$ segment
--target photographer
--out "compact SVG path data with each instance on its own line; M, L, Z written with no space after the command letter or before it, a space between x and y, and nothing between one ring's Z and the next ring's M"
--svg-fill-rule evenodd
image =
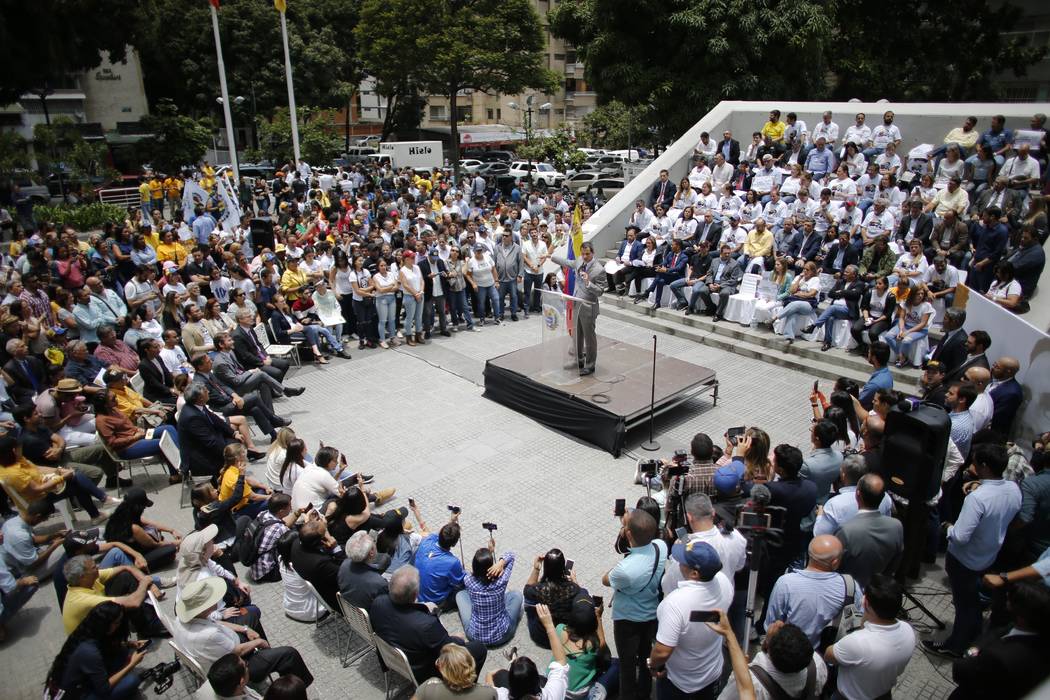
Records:
M683 503L692 493L704 493L710 496L714 495L713 479L716 468L712 460L713 454L713 442L706 433L696 433L690 444L690 457L678 452L672 460L663 460L660 469L660 477L664 487L668 492L668 513L673 512L672 499L677 503ZM688 466L688 470L683 476L670 476L673 467Z
M602 584L614 588L616 596L613 608L613 622L614 640L620 659L620 695L624 700L649 699L652 682L647 663L656 631L657 607L659 603L660 581L667 556L667 545L658 538L658 525L655 519L643 510L638 509L624 515L622 531L626 536L630 551L617 565L603 576Z
M705 542L693 541L686 543L676 543L671 553L678 566L683 580L660 604L657 611L658 625L655 643L648 661L652 676L658 680L658 698L713 698L721 674L723 662L721 637L698 619L696 614L727 609L733 600L733 584L722 571L723 567L715 548Z
M94 607L78 625L66 640L51 666L45 686L52 698L63 692L67 697L119 700L137 697L141 677L134 671L145 656L146 641L130 641L127 615L123 606L115 602L105 602Z
M514 552L506 552L495 562L495 543L491 528L488 547L478 549L473 557L471 573L464 575L465 590L458 591L455 598L465 633L469 640L481 642L489 646L500 646L509 642L515 632L523 611L523 598L520 592L506 590L515 560Z
M705 542L717 552L725 574L734 584L734 597L727 611L738 637L742 636L746 601L746 571L743 586L736 586L734 579L737 573L745 570L747 562L747 541L738 530L720 528L715 525L715 509L710 498L704 494L693 494L684 503L689 532L678 539L679 544ZM673 549L665 569L661 584L664 596L668 596L678 587L683 579L683 573L676 560Z
M462 563L450 550L460 541L459 508L451 506L450 521L443 526L437 534L432 534L423 539L416 552L415 563L419 577L419 602L436 603L444 612L453 609L456 605L456 594L463 588L465 576Z
M548 607L555 624L562 624L567 621L575 601L581 596L586 596L587 592L578 585L572 571L567 569L565 555L558 549L551 549L544 555L537 556L524 590L525 609L529 635L533 642L542 648L550 648L546 632L536 612L536 605L544 605Z

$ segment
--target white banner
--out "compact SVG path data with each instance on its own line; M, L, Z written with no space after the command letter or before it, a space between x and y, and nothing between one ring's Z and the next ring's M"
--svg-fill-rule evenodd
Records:
M183 221L190 223L195 216L195 209L197 206L206 207L209 197L208 193L204 190L198 182L194 180L186 180L184 185L183 194Z
M234 184L226 175L228 168L224 167L219 169L216 175L216 187L224 208L218 222L226 233L233 233L239 225L242 213L238 195Z

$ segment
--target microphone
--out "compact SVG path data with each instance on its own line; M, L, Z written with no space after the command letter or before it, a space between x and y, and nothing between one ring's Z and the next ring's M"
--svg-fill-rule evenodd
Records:
M771 493L768 487L763 484L756 484L751 488L750 499L755 506L763 507L768 505L771 501Z

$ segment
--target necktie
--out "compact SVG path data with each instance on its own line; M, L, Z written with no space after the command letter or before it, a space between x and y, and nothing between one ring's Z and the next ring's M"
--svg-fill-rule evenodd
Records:
M38 381L31 370L27 360L22 360L20 363L23 371L33 387L34 393L39 393Z
M664 199L666 187L666 181L661 184L660 194L659 197L659 201L663 201Z

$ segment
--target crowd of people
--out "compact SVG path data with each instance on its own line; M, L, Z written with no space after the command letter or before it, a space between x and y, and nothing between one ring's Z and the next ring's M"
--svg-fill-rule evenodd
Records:
M945 136L943 145L898 153L903 138L891 110L872 128L861 112L842 133L830 111L811 129L792 112L782 122L780 110L774 110L746 149L726 130L720 143L703 133L688 174L676 184L663 170L646 198L637 200L608 278L609 290L659 308L667 301L686 314L704 314L722 322L729 302L748 272L763 277L754 323L770 323L788 346L803 334L831 349L836 321L848 320L857 353L864 354L868 344L880 340L890 345L896 364L920 364L910 353L929 333L938 300L950 307L960 282L1014 313L1026 313L1046 262L1043 247L1048 235L1046 185L1047 169L1046 116L1037 113L1027 125L1008 126L1003 116L994 117L983 133L972 116Z
M1012 146L1001 120L977 139L973 123L927 159L930 183L901 190L900 134L890 114L869 134L860 115L841 140L829 113L813 131L774 112L750 148L702 138L695 170L676 187L663 172L649 203L638 202L608 291L624 293L651 278L658 305L665 286L688 311L720 314L745 271L767 269L784 296L767 311L783 323L785 337L847 317L873 372L866 385L840 380L831 392L811 394L811 446L775 445L759 426L727 431L724 446L699 432L685 455L637 477L648 493L610 525L610 565L596 591L578 585L569 543L523 558L497 548L494 527L466 564L458 505L432 530L415 501L391 509L396 489L354 468L339 447L306 444L278 409L305 389L285 383L296 356L320 366L358 351L413 344L538 312L538 291L561 286L542 267L569 232L572 202L560 193L493 192L484 179L361 166L322 173L296 162L252 187L244 210L271 216L268 230L252 229L250 213L232 222L218 191L228 174L203 163L194 180L210 197L187 210L176 178L147 178L142 204L124 223L89 236L42 220L28 232L17 227L2 266L0 482L8 501L0 561L1 625L6 625L49 578L54 582L67 639L45 679L48 696L132 698L147 674L139 670L149 639L169 638L205 670L214 697L243 697L268 684L266 698L302 698L315 678L299 649L270 642L251 586L279 584L286 617L312 623L349 605L367 612L376 636L404 652L418 684L417 697L579 698L677 698L888 697L916 649L916 627L904 593L921 566L943 554L956 616L949 637L922 641L927 652L952 658L957 698L976 697L996 682L997 697L1020 697L1044 676L1036 659L1050 644L1050 607L1044 434L1029 451L1006 441L1024 397L1014 357L989 358L992 339L953 307L945 312L943 337L923 354L919 397L894 392L889 363L904 356L929 322L929 296L952 292L964 268L972 285L999 269L1029 280L1046 232L1044 199L1027 193L1040 179L1045 140ZM952 422L940 493L925 508L929 527L907 532L901 522L911 505L891 488L894 466L880 460L887 416L907 400L943 405ZM128 461L153 458L167 466L169 482L187 490L193 522L161 523L148 494L121 474ZM765 493L784 518L757 565L750 528L737 515ZM552 660L508 654L509 666L480 676L490 650L511 645L520 627ZM64 501L74 502L100 529L36 532ZM829 307L816 316L820 269L836 278ZM1001 299L1019 313L1032 288ZM441 615L457 613L463 636L450 634ZM511 585L514 566L530 568L524 588ZM984 595L991 599L990 632L982 637ZM757 600L747 599L750 565L755 566ZM987 167L964 151L971 136Z

